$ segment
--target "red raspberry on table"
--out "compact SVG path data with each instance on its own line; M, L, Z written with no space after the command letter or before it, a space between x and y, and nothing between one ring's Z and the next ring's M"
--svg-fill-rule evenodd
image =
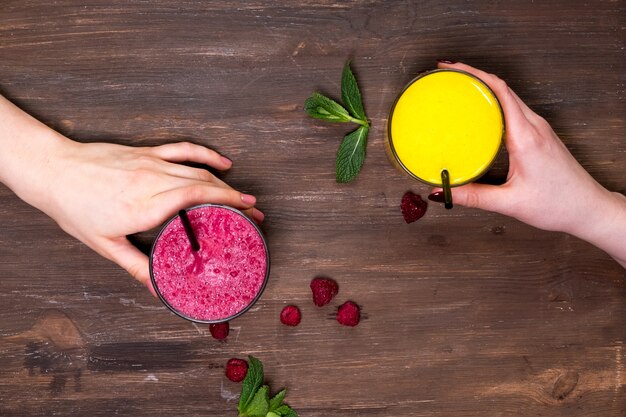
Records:
M411 223L423 217L426 212L428 205L426 201L422 200L421 196L408 191L404 195L402 199L400 207L401 207L402 214L406 223Z
M347 301L339 307L337 313L336 318L339 323L343 325L352 327L357 325L360 320L360 310L359 306L355 303L351 301Z
M338 292L339 288L337 283L333 280L328 278L323 278L319 277L313 279L310 284L313 296L313 301L315 305L320 307L325 305L329 303Z
M239 382L243 381L248 371L248 365L247 361L241 359L233 358L227 362L225 371L226 377L230 380L234 382Z
M226 339L229 334L229 322L221 322L223 323L218 323L210 324L209 327L210 332L213 338L214 338L218 340L222 340Z
M291 326L297 326L301 321L302 316L300 309L296 306L292 305L288 305L283 308L280 314L280 320L284 325Z

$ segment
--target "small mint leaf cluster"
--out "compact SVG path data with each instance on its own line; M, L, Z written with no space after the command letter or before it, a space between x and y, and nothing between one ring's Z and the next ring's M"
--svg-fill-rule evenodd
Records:
M360 125L357 129L346 135L338 150L336 158L336 180L340 183L346 183L351 181L357 176L361 169L366 155L367 138L369 133L370 123L365 114L360 91L355 77L350 68L349 60L344 67L341 80L342 100L345 107L333 100L319 93L313 93L305 102L304 108L308 115L315 118L333 122L351 122Z
M243 382L238 407L239 417L298 417L297 412L283 402L286 395L286 389L282 390L270 399L270 390L269 386L263 384L264 376L263 366L260 360L252 356L249 356L249 367L248 372Z

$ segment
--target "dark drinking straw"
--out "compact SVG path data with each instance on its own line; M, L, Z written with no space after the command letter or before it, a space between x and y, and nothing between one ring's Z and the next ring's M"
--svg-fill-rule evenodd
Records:
M189 219L185 210L180 210L178 213L191 246L193 251L199 251L200 247L199 243L195 235Z
M452 209L453 207L452 196L450 184L450 180L448 171L444 169L441 173L442 182L442 186L444 194L444 207L447 209Z

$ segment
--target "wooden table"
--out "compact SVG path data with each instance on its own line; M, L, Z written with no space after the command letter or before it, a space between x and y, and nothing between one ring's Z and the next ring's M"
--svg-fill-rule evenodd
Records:
M132 145L154 145L187 139L213 148L235 160L235 167L222 178L237 188L255 194L267 217L263 227L273 257L269 285L255 308L233 322L228 342L213 341L206 326L191 324L173 315L121 269L62 232L54 223L0 185L0 416L234 416L239 386L223 377L227 359L252 354L263 360L271 387L289 386L287 401L303 416L624 416L626 411L626 285L624 269L601 251L569 235L541 231L501 215L459 207L449 212L434 203L420 222L405 225L398 206L405 190L427 196L429 189L394 170L384 152L384 130L389 107L402 86L422 70L433 68L436 58L458 59L502 76L534 110L546 117L578 160L608 189L626 191L624 1L425 1L324 1L276 2L8 0L0 8L0 90L6 97L65 135L83 142L106 141ZM334 154L348 127L307 119L302 102L314 90L338 97L342 65L351 58L373 126L364 167L356 182L342 186L334 180ZM338 280L341 292L329 307L317 309L311 301L309 281L320 274ZM365 318L357 328L341 327L332 317L337 306L348 298L361 304ZM278 314L286 303L300 305L305 318L298 328L280 325ZM508 168L504 154L487 178L502 181ZM149 246L153 230L138 237L139 242Z

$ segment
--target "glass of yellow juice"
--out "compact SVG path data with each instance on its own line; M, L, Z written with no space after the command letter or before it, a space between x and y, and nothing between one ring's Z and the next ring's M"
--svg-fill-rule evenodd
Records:
M438 69L420 75L409 83L397 97L391 109L387 127L387 145L393 162L412 177L432 186L443 187L447 208L453 208L450 187L463 185L476 180L488 170L498 155L504 135L504 116L499 102L492 90L478 78L464 71L449 69Z

